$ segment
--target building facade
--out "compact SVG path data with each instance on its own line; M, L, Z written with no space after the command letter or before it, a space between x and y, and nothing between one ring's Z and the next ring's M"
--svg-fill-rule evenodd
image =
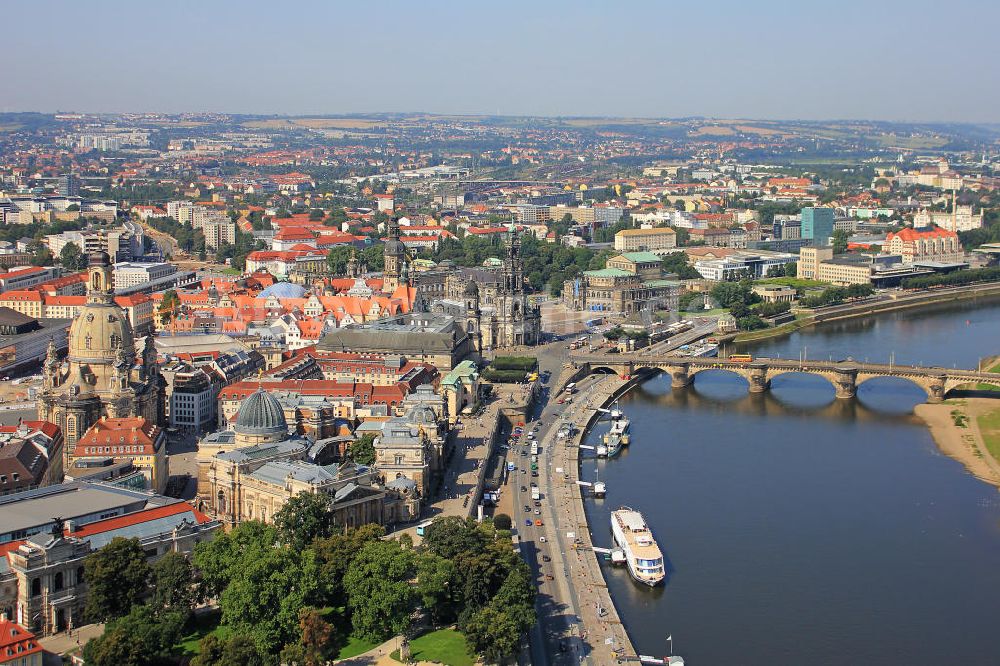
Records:
M136 352L133 329L123 311L113 300L111 289L112 280L110 258L106 252L91 254L88 271L88 295L69 331L69 352L65 362L60 359L54 345L50 345L43 367L43 390L39 404L39 418L56 424L62 431L67 446L74 446L87 430L101 418L141 417L153 423L165 423L165 383L160 374L152 336L147 336L141 353Z

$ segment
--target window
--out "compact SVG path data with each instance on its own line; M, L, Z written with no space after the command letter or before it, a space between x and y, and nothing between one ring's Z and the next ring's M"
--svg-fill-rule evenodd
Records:
M31 596L34 597L40 596L41 592L41 579L36 577L37 578L32 579L31 586Z
M63 572L57 572L54 577L53 587L53 591L61 591L64 587L64 577Z

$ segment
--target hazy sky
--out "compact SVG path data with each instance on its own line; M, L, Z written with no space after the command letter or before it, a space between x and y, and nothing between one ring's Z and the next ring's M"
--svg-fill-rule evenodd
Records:
M473 114L757 117L764 118L1000 121L1000 3L995 0L825 0L747 0L618 2L471 0L467 2L408 1L298 2L290 0L11 0L3 3L3 61L0 65L0 111L203 111L294 114L401 111Z

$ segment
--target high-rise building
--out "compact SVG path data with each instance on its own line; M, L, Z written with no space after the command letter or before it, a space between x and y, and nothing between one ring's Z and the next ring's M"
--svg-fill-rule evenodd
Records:
M80 183L79 178L73 174L69 173L59 177L57 184L57 190L60 195L67 196L79 196Z
M801 210L801 237L812 241L811 245L824 246L829 244L833 233L835 219L834 208L808 207Z

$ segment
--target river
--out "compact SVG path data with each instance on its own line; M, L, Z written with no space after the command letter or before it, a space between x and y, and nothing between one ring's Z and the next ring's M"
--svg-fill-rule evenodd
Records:
M630 392L620 403L632 421L632 444L617 460L582 462L581 479L593 480L595 465L609 486L606 500L586 500L595 545L610 545L609 513L623 504L642 510L668 560L668 584L652 590L634 584L624 569L604 568L609 588L632 640L641 654L666 655L666 635L673 635L675 651L693 665L1000 664L1000 636L995 617L1000 604L1000 494L941 453L911 408L924 400L923 390L903 380L879 379L860 385L856 401L836 401L832 387L819 377L789 374L775 379L770 393L749 396L744 379L714 371L698 375L692 388L672 393L668 378L656 377ZM975 368L980 357L1000 353L1000 302L947 307L928 312L903 312L811 329L746 349L757 356L823 358L886 361ZM592 444L607 427L600 423L588 437Z

